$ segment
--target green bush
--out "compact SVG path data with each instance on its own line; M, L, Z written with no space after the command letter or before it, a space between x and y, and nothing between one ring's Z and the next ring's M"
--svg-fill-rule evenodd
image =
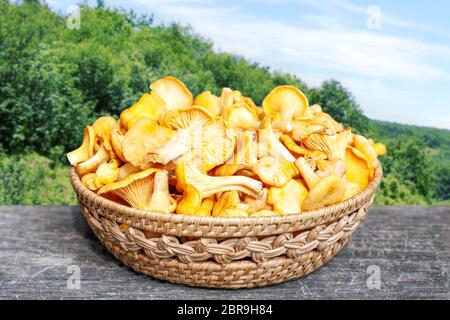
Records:
M68 177L69 171L68 167L50 160L42 156L35 154L6 156L0 153L0 204L15 205L19 204L28 205L76 204L76 199Z

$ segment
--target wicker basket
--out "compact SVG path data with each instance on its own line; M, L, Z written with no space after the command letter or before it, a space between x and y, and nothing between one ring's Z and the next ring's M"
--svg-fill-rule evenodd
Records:
M339 204L313 211L280 217L232 218L201 217L171 214L151 213L121 205L97 195L84 186L73 169L70 174L71 182L76 193L83 213L92 229L98 238L115 257L134 270L156 278L182 284L205 287L230 288L245 288L265 286L282 282L309 274L329 261L346 243L359 224L365 217L382 177L382 168L378 166L373 179L365 190L355 196ZM120 223L131 226L124 231L119 228Z

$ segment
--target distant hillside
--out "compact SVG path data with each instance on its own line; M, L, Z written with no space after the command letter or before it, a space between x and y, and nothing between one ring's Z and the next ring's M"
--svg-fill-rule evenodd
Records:
M373 136L387 144L388 148L388 155L380 161L382 161L385 174L384 184L390 183L389 175L394 176L400 179L404 179L400 184L408 185L413 184L408 188L411 190L416 190L416 196L410 196L406 195L398 198L407 198L414 202L421 203L424 199L431 203L435 203L450 204L450 130L408 125L376 120L371 120L371 124L373 132ZM394 185L390 196L396 199L398 194L404 193L399 186ZM384 187L383 194L389 193L388 188ZM389 201L381 200L384 203Z
M378 137L388 138L394 135L417 135L423 138L424 140L430 148L439 149L445 152L450 158L450 130L412 125L400 124L399 123L376 120L371 119L372 123L377 130Z

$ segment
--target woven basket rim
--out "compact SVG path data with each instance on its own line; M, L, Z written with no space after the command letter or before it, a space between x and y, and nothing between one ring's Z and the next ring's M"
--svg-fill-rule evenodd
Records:
M347 208L354 207L358 204L367 201L373 197L381 181L383 174L381 164L378 162L374 175L367 187L354 196L340 203L315 210L307 211L283 216L261 217L247 217L243 218L237 217L215 217L197 216L168 213L162 213L142 210L122 205L98 195L94 192L83 185L73 166L70 170L70 177L71 183L75 192L82 195L95 205L109 209L115 212L120 212L128 216L149 221L154 221L168 223L180 223L188 225L208 224L216 226L244 225L279 224L290 223L313 219L328 215L334 212L345 210Z

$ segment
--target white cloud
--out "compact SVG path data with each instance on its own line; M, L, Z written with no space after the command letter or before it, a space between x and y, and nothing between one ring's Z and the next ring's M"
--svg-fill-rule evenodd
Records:
M423 80L450 79L450 75L444 70L431 63L436 60L429 57L450 56L450 48L442 45L431 44L418 40L385 35L375 32L325 28L309 28L294 26L277 22L268 22L240 12L238 8L219 7L209 8L196 8L184 6L165 5L157 9L164 19L173 19L191 23L196 31L213 39L217 47L222 50L260 60L274 62L276 67L282 67L286 62L297 63L298 67L304 66L337 71L341 73L380 78L395 78L403 80ZM299 70L285 70L295 72Z

